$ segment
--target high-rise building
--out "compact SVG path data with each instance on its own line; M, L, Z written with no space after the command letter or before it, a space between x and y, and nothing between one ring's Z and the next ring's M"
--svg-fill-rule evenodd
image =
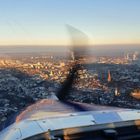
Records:
M75 60L74 52L72 51L71 50L70 55L71 59L74 60Z
M136 54L134 52L133 56L132 60L133 59L134 62L136 59Z
M137 60L138 58L137 59L138 55L138 52L134 52L133 55L132 60L133 58L133 61Z
M115 88L115 96L120 96L120 91L119 93L118 88Z
M108 73L108 77L107 81L110 82L111 82L111 74L109 70Z
M129 54L130 53L127 53L126 58L128 61L130 59Z

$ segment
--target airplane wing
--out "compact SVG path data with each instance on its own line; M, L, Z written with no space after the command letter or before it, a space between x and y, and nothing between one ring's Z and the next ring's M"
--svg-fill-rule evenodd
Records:
M15 118L15 122L11 125L3 130L0 134L0 140L36 140L59 139L81 139L86 136L86 137L97 138L103 137L101 138L117 137L121 137L125 138L127 136L121 132L127 132L132 138L131 131L124 131L124 129L132 129L135 135L140 131L140 110L125 109L114 107L110 107L95 105L91 105L83 103L79 103L73 102L74 106L70 106L59 101L55 100L44 99L40 101L35 104L28 107L18 115ZM80 106L86 110L78 111L76 105ZM98 131L97 135L94 134Z

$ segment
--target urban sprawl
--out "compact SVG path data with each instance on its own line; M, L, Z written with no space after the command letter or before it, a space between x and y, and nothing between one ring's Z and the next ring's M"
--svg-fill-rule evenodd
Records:
M0 56L0 119L0 123L6 121L9 116L17 112L41 99L48 99L54 97L62 86L67 77L70 72L70 69L74 63L72 59L58 56L57 55L39 54L20 54L22 55ZM81 63L81 69L78 70L78 75L74 82L73 86L67 96L67 100L87 103L94 104L107 105L120 107L140 109L140 60L138 51L132 53L128 53L123 56L116 57L102 56L95 57L91 56L85 56L78 62Z

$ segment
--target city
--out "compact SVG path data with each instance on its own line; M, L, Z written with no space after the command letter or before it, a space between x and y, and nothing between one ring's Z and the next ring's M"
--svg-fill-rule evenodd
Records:
M1 56L0 61L0 95L1 99L0 104L0 123L6 121L9 116L20 111L31 104L42 99L48 99L57 94L63 83L67 77L74 62L71 58L67 58L61 55L57 56L57 55L41 53L37 54L28 53L28 54L13 55L5 56ZM139 52L134 52L130 53L127 53L123 56L114 57L108 56L85 56L78 61L81 65L81 69L78 70L78 75L74 82L73 86L68 96L67 95L67 100L100 105L115 106L119 107L128 108L140 109L139 95L140 93L140 59Z

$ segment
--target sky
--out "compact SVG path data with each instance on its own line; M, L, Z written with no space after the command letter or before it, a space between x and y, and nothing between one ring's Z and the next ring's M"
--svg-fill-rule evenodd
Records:
M66 25L68 24L84 32L88 36L89 40L89 44L93 45L96 44L140 44L140 0L0 0L0 45L68 45L70 42L70 37L67 30Z

